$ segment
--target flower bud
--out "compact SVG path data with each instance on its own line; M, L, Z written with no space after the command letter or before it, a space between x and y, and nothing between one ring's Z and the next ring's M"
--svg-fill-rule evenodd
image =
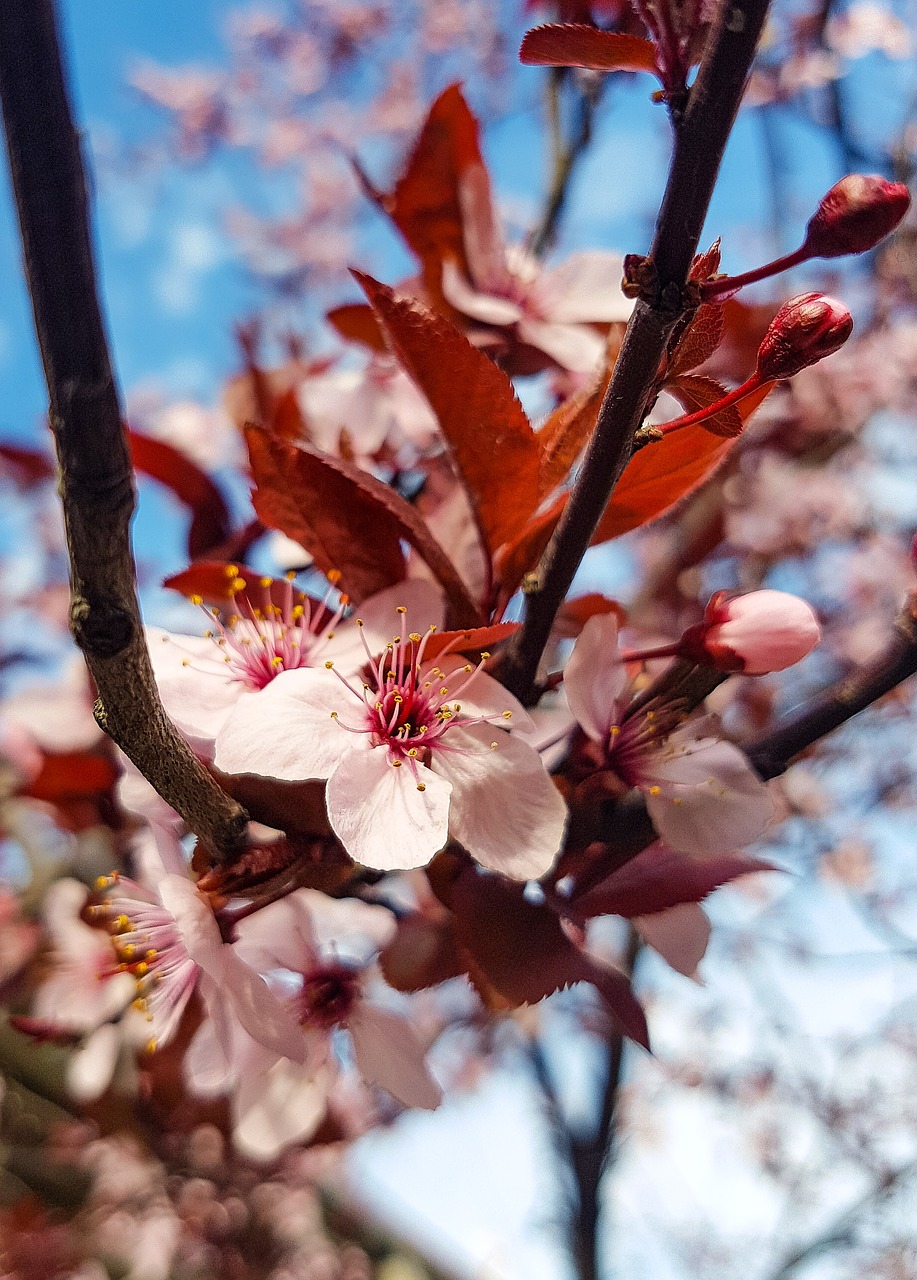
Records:
M816 212L808 223L803 249L809 257L829 258L866 252L874 247L894 229L906 214L910 203L910 195L906 185L887 181L880 176L847 175L824 196Z
M817 293L806 293L791 299L782 306L774 318L759 348L757 362L757 373L764 380L790 377L838 350L849 337L853 328L853 319L846 307L836 299Z
M802 660L819 642L821 631L814 612L804 600L787 593L767 589L734 598L721 591L712 597L705 611L704 622L684 635L680 647L683 655L721 670L756 675L782 670Z

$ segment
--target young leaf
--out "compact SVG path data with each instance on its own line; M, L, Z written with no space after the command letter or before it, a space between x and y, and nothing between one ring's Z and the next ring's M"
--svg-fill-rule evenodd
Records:
M192 518L188 536L188 553L193 558L200 556L226 540L231 530L230 516L224 499L211 478L184 454L166 442L148 437L134 431L128 431L128 440L135 469L164 485L191 511Z
M651 41L629 34L604 31L585 24L544 24L527 32L520 48L520 61L527 65L554 66L573 66L602 71L644 71L657 74L655 47Z
M660 516L699 485L723 461L734 442L715 435L698 425L682 429L639 451L629 463L593 537L593 545L615 538ZM744 423L775 385L768 383L742 401L737 407Z
M475 627L480 621L479 614L456 570L414 507L388 486L355 465L308 448L297 448L272 439L259 428L250 427L247 432L253 472L258 488L254 496L256 510L268 527L277 528L308 549L323 572L339 569L348 592L356 601L404 578L404 561L400 546L402 540L413 546L442 586L450 605L450 618L459 626Z
M539 449L536 437L507 376L448 322L411 299L397 297L393 291L365 274L354 272L387 332L394 354L428 399L437 418L457 472L469 496L485 550L491 558L500 546L513 539L535 510L538 502Z
M725 317L723 305L715 303L702 304L695 314L689 328L680 341L672 355L668 368L668 376L673 377L686 373L702 364L715 353L723 337Z
M682 375L666 383L666 390L678 400L689 413L711 406L726 396L726 388L713 379L698 375ZM743 421L738 403L732 404L714 413L701 424L704 430L720 437L731 439L741 434L743 427Z

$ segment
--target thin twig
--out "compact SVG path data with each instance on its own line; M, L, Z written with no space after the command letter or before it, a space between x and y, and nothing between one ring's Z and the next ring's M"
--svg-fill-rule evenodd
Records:
M527 596L524 625L512 643L501 670L501 678L523 701L533 701L537 669L554 620L609 499L632 454L634 435L645 413L648 397L671 333L685 309L684 287L697 247L726 143L729 137L768 8L768 0L724 0L690 96L687 109L677 129L671 165L651 254L658 282L654 299L636 303L584 462L562 518L535 577L536 589Z
M247 816L196 760L165 714L156 692L137 601L129 528L136 501L132 473L97 293L80 140L73 123L59 47L52 0L5 0L0 6L0 96L35 323L50 397L50 420L60 468L60 485L71 565L71 628L97 686L96 718L102 726L214 854L230 855L243 840Z

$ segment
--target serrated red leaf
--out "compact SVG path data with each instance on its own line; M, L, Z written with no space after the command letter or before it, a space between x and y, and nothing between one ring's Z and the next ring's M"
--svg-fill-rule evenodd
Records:
M602 71L624 70L634 72L644 71L657 74L655 47L651 41L634 35L600 30L588 24L546 24L532 29L524 36L520 50L520 61L526 65L555 66L573 66Z
M452 898L457 941L469 953L489 984L513 1005L535 1003L558 990L583 980L594 985L627 1035L648 1048L648 1032L644 1013L623 973L601 963L579 948L564 930L557 915L547 905L530 902L525 896L524 887L471 869L464 870L455 885Z
M689 372L702 364L715 353L723 337L725 318L723 305L715 303L708 303L700 306L694 316L688 330L682 338L672 355L668 368L668 376L672 377Z
M453 83L434 101L402 174L391 193L378 201L422 263L425 283L431 297L444 306L440 288L442 262L452 258L468 273L470 266L465 222L470 216L475 223L473 238L483 244L498 241L489 178L480 149L479 126L458 85Z
M592 539L594 545L616 538L662 515L706 479L725 458L735 441L716 436L698 425L674 432L659 442L641 449L629 463ZM739 408L743 421L747 420L774 386L768 383L740 403Z
M399 920L395 936L379 955L379 963L384 978L389 985L402 992L417 992L465 973L465 967L456 945L452 920L444 914L441 919L433 919L418 912L407 915Z
M179 573L166 578L162 585L187 597L198 595L209 605L224 607L232 602L237 592L232 591L233 584L240 579L247 584L241 590L256 608L262 607L265 592L269 593L270 603L282 609L291 590L294 604L303 604L307 595L283 579L272 579L242 564L219 561L198 561Z
M534 569L541 557L556 527L567 501L567 494L563 493L543 512L530 521L519 536L502 550L497 562L496 579L499 583L501 601L505 604L518 588L527 573Z
M199 557L226 540L231 530L230 516L225 502L219 490L210 477L185 455L168 443L128 430L128 440L134 468L167 487L190 511L192 516L188 537L188 552L191 557Z
M695 256L689 272L689 280L693 282L703 281L719 273L721 258L721 240L718 236L709 249Z
M512 540L534 511L538 503L539 449L536 436L507 376L448 321L409 299L397 297L392 290L360 272L354 272L387 332L393 352L430 402L457 472L469 496L485 550L491 558L500 546Z
M605 369L594 385L572 397L552 412L536 434L541 453L538 491L543 499L565 480L571 468L592 434L614 367L620 347L620 338L610 337L606 355Z
M676 398L689 413L710 407L727 395L727 389L714 379L698 375L682 375L665 383L667 391ZM733 439L742 433L743 421L739 406L733 403L714 413L701 424L704 430L722 438Z
M326 313L326 319L342 337L349 341L357 342L374 352L384 353L388 350L384 335L372 310L367 304L361 303L339 305Z
M400 542L407 541L426 562L446 594L452 621L474 627L481 619L452 562L433 537L417 510L396 492L354 464L307 447L297 448L272 439L259 428L251 427L246 431L257 489L253 498L257 513L268 526L279 529L308 549L323 572L338 570L342 575L342 585L355 602L404 579L404 560Z
M656 913L684 903L699 903L717 888L742 876L757 872L779 870L773 864L744 853L735 853L704 858L687 857L657 843L644 850L602 882L571 903L576 916L582 919L613 914L629 918Z

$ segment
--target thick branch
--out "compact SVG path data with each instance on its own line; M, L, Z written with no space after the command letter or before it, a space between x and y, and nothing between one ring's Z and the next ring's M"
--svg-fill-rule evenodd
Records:
M607 503L632 454L634 434L646 413L647 401L670 336L684 309L684 288L701 233L720 164L768 8L768 0L725 0L676 135L671 166L651 252L659 287L652 303L638 300L581 470L556 532L542 559L535 590L527 597L525 619L503 666L500 677L523 700L532 701L537 669L557 611L567 593Z
M84 655L98 690L97 719L153 785L215 853L229 854L241 843L247 815L214 781L191 753L165 715L153 679L137 602L129 528L135 502L132 474L96 287L83 165L62 66L52 0L4 0L0 7L0 98L34 317L50 398L50 421L56 444L71 569L71 630Z

